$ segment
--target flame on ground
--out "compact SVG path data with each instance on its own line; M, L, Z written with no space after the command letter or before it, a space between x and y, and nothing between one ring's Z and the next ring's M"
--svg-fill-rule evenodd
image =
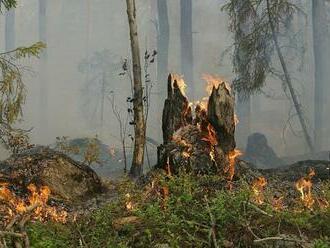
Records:
M236 158L242 155L243 154L240 150L236 149L235 149L229 153L229 165L226 167L225 168L224 172L228 174L228 180L231 182L234 176L235 172L235 168Z
M284 209L284 205L283 201L284 197L282 196L274 196L271 203L272 206L275 211L280 211Z
M8 220L16 214L23 214L27 212L30 208L34 208L32 212L32 219L36 220L43 221L50 219L54 221L64 223L67 221L67 217L68 213L63 210L58 211L55 207L47 205L48 200L51 192L48 186L43 186L38 189L34 184L30 184L27 188L29 191L29 197L25 200L19 198L13 193L8 189L9 183L2 183L0 186L0 199L7 203L8 207Z
M313 184L312 182L312 178L315 174L315 173L314 169L310 169L310 170L307 176L305 177L300 178L295 184L296 189L300 192L301 196L302 197L300 197L305 207L309 208L307 209L312 209L313 206L315 201L312 194L312 188Z
M265 186L267 185L267 179L261 176L255 179L252 184L253 200L256 204L260 205L264 203L264 194L263 194Z

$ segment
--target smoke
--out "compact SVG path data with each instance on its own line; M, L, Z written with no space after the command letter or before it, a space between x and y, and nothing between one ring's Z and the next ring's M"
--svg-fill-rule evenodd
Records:
M96 135L104 142L112 146L119 146L118 124L112 113L111 106L106 98L104 105L104 123L100 126L100 99L99 82L102 70L92 66L85 72L78 68L83 62L92 59L95 54L108 53L109 69L106 73L107 93L113 91L116 97L116 103L124 114L127 110L126 98L130 96L130 80L126 77L120 76L122 63L130 54L129 40L125 1L119 0L69 0L48 1L46 16L47 54L46 71L45 71L48 95L46 111L40 104L40 85L44 83L40 79L40 60L24 61L30 70L24 75L28 93L27 101L24 110L24 119L19 125L24 128L34 127L31 133L32 142L39 144L49 144L54 142L56 136L83 137L92 137ZM188 82L188 93L190 84L195 84L196 100L204 96L206 83L202 79L203 74L216 74L230 82L233 78L230 54L221 60L221 55L233 42L232 35L227 29L227 15L219 9L226 1L212 0L193 0L193 55L194 77L193 82ZM292 127L286 125L292 104L284 97L282 86L278 79L269 78L263 94L252 97L251 129L249 133L258 132L263 133L267 136L269 143L279 155L301 154L306 151L298 123L295 118L291 119ZM299 92L311 133L313 129L313 76L311 23L308 18L305 27L303 39L306 50L301 71L292 73ZM39 40L38 25L39 21L37 0L21 0L15 14L15 46L27 45ZM150 51L157 48L157 9L154 0L138 0L137 5L138 25L142 56L147 48ZM169 71L180 74L180 0L167 0L170 26L169 63ZM154 83L148 126L148 136L161 142L161 120L162 106L159 99L166 99L159 91L160 85L167 82L156 82L156 63L148 68ZM41 130L46 127L40 121L40 113L47 113L47 121L46 131L41 136ZM5 39L4 24L4 15L2 15L0 24L2 41ZM88 81L94 89L86 95L86 85ZM329 137L323 145L324 151L330 147ZM328 138L329 129L323 131ZM326 122L330 121L328 113ZM330 94L330 86L326 92ZM295 134L289 130L295 129ZM326 106L330 104L328 98ZM306 4L307 11L310 6Z

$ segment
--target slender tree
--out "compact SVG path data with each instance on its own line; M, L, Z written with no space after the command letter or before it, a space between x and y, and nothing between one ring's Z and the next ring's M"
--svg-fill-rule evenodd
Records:
M22 142L28 144L28 139L26 133L26 131L15 128L12 126L18 119L22 117L22 107L25 103L26 91L22 76L24 69L20 65L20 59L30 57L37 57L45 46L44 44L40 42L36 43L29 47L24 47L12 48L15 39L7 39L10 35L6 39L6 49L7 51L0 53L0 75L1 79L0 84L0 141L7 149L11 149L13 153L17 152L20 150L15 140L23 138L26 141ZM4 0L0 2L0 12L8 11L16 7L17 2L14 0ZM12 22L5 23L8 27L8 31L13 31Z
M133 178L142 175L143 171L144 151L146 130L145 123L144 113L143 94L143 85L141 71L140 50L139 45L137 23L136 9L135 0L126 0L129 29L131 45L131 49L133 69L133 101L134 123L135 140L134 141L134 150L131 169L130 170L130 174Z
M315 106L314 115L314 127L315 131L314 135L315 145L316 150L321 150L322 146L324 126L325 119L324 118L324 111L326 96L326 85L330 82L328 82L327 74L329 69L327 59L328 61L328 55L327 51L329 51L329 41L327 31L326 6L324 0L313 0L312 3L313 29L313 40L314 54L315 76L314 75L315 83L315 87L314 108Z
M192 25L192 0L180 0L181 19L180 26L181 42L180 40L181 46L181 69L184 77L186 81L190 83L190 92L192 97L195 97L195 91L193 81L194 76L193 69L193 48Z
M161 0L157 0L158 20L158 27L157 42L158 46L157 51L158 49L157 66L157 77L158 85L161 87L160 90L161 95L160 100L163 104L164 99L163 98L166 94L166 82L168 74L168 56L170 31L169 27L168 12L167 1Z
M311 137L308 130L300 102L292 82L288 67L283 54L283 48L284 44L280 43L279 37L283 37L288 34L288 23L292 20L293 14L300 10L288 0L247 0L243 2L238 0L232 0L223 7L229 13L230 21L230 30L236 34L240 31L243 20L247 25L248 32L235 41L235 46L240 46L244 53L245 58L242 63L238 60L236 64L234 59L234 71L241 73L242 71L239 67L244 69L244 77L240 77L234 83L235 90L249 94L260 91L264 85L267 75L271 74L278 77L283 83L283 89L292 102L301 125L304 137L309 150L313 153L314 149ZM272 64L274 52L277 55L281 68L280 70L276 69ZM293 46L291 44L285 46Z

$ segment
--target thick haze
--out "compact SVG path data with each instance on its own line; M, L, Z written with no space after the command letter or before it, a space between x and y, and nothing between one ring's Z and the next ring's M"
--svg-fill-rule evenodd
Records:
M92 58L96 52L108 51L110 60L106 76L107 91L114 91L117 105L126 113L126 99L130 92L130 83L127 78L118 75L121 71L121 62L130 56L130 48L126 10L126 1L120 0L48 0L46 16L47 56L46 63L42 67L37 59L26 63L31 71L24 74L27 87L27 100L24 110L24 121L19 125L25 128L33 127L31 137L33 142L39 144L49 144L54 142L56 136L68 136L72 138L98 135L105 144L118 146L118 123L113 114L109 102L105 100L104 121L103 128L101 128L100 100L101 96L98 79L102 73L96 69L89 72L82 72L81 65L84 59ZM194 82L187 82L189 91L189 84L194 83L198 97L205 96L203 74L215 74L230 82L233 78L230 55L221 60L221 55L233 42L231 33L227 30L228 22L226 14L220 10L225 1L213 0L193 0L193 28ZM266 135L270 144L280 156L300 154L307 152L299 123L294 118L292 124L298 137L287 128L284 133L285 141L282 135L292 105L284 95L281 84L277 79L268 78L264 91L276 99L267 98L263 95L253 96L252 101L251 132L260 132ZM294 83L299 93L306 116L310 133L313 134L314 89L313 84L314 71L313 60L312 32L310 15L308 15L303 33L303 41L306 49L301 70L293 72ZM38 0L19 0L19 6L15 12L15 46L29 45L39 40ZM138 27L142 57L145 50L157 49L157 15L156 0L137 0ZM181 74L180 61L180 0L168 0L168 7L170 31L169 60L169 71ZM166 96L157 90L157 84L163 84L167 82L155 82L152 97L152 106L149 117L148 136L161 141L161 117L162 107L158 99ZM323 150L330 150L330 125L323 131L324 139ZM48 93L46 106L40 102L40 84L45 84ZM1 49L5 50L5 15L1 16ZM156 80L156 63L149 67L152 80ZM93 89L86 93L86 80L93 81L94 77L95 81ZM327 97L325 110L327 114L326 124L330 121L329 107L330 97ZM305 11L310 14L310 0L306 0ZM44 126L42 114L47 113L48 124ZM303 20L294 20L293 25L300 25ZM244 148L244 141L239 140L239 145ZM46 68L43 75L39 72L41 68ZM330 85L327 89L327 94L330 94Z

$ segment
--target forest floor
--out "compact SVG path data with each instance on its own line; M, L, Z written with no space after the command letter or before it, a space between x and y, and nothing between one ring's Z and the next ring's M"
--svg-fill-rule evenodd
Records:
M148 176L145 183L134 183L127 178L107 183L111 193L104 197L94 201L89 210L80 215L72 221L64 224L53 222L31 222L28 227L28 234L30 238L31 246L36 248L79 247L101 248L108 247L308 247L323 248L330 247L330 206L325 204L330 203L330 181L324 181L316 184L312 193L313 200L308 206L302 201L299 194L291 183L279 183L275 181L268 186L257 187L252 186L243 178L233 183L229 190L226 180L219 176L198 176L183 172L171 177L160 172ZM278 192L292 186L292 191L279 197Z

